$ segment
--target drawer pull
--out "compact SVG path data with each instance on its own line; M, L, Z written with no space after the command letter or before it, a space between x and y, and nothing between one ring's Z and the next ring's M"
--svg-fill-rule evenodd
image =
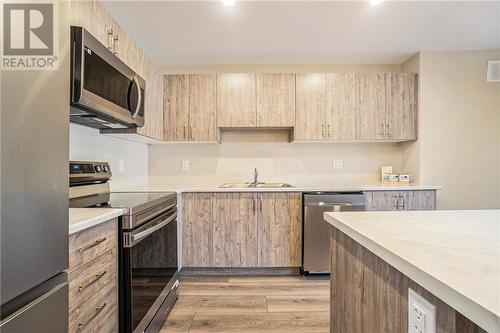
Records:
M80 331L82 330L99 315L106 306L107 303L105 303L101 306L99 306L95 308L96 313L95 311L94 315L85 322L83 323L79 323L78 326L78 330Z
M106 240L108 238L104 237L102 238L97 240L93 243L85 246L78 249L78 252L81 253L90 249L100 244Z
M106 270L99 274L97 274L96 273L95 278L85 285L80 285L78 291L79 289L79 293L80 292L84 290L89 287L95 283L106 274L107 271Z

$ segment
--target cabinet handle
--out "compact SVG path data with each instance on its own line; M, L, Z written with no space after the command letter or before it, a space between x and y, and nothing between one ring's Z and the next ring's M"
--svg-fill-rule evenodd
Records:
M384 138L386 135L385 128L385 124L383 123L382 122L381 127L382 131L381 134Z
M255 195L251 198L253 198L253 210L255 213L256 209L256 195Z
M89 318L86 322L80 323L78 325L78 330L82 330L99 315L105 307L106 307L107 303L105 303L101 306L99 306L95 308L96 311L93 316Z
M186 129L186 125L184 125L183 128L183 138L185 139L189 139L186 135L186 131L187 133Z
M403 195L399 196L402 198L402 203L400 208L403 210L405 209L405 196Z
M113 29L108 29L107 34L107 48L110 50L112 50L113 46Z
M189 139L192 140L193 139L192 134L192 127L190 124L189 129Z
M322 138L325 138L325 125L323 124L321 125L322 131Z
M84 290L92 285L98 281L105 275L107 271L106 270L99 274L96 274L94 279L89 282L85 285L80 285L78 289L79 293L80 292Z
M263 200L262 195L259 195L260 205L260 210L262 213L263 209Z
M80 254L81 253L90 249L100 244L106 240L108 238L104 237L102 238L95 241L95 242L80 248L77 250Z
M119 45L119 39L118 35L115 35L113 38L113 53L116 55L118 53Z
M332 134L331 133L331 127L329 123L328 126L328 138L331 138Z
M396 195L392 197L396 199L395 205L394 203L394 208L397 210L399 210L399 195Z
M386 125L386 134L388 137L392 137L390 125L388 122Z

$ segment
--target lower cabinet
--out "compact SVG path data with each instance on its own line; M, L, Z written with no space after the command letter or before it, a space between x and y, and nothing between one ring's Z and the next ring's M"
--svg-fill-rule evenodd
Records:
M366 211L380 211L405 210L409 211L416 210L436 210L436 190L412 190L410 191L369 191L365 192L366 200Z
M256 195L252 193L215 193L214 211L212 223L213 257L213 267L257 267L258 263L257 256L258 245L257 240L258 236L257 223Z
M69 332L118 332L117 291L117 220L114 219L96 226L70 235L69 242L69 267L68 271L69 283Z
M299 267L302 263L302 195L299 193L263 193L258 195L259 203L258 226L258 267Z
M183 193L182 198L182 261L184 267L299 267L301 263L302 225L301 218L301 193L266 193L234 192L232 193Z

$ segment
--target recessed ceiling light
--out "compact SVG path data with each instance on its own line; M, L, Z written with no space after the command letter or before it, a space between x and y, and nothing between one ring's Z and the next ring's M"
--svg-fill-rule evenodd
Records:
M226 6L233 6L235 2L235 0L222 0L222 3Z
M377 5L381 3L382 2L384 1L382 0L371 0L369 1L371 5Z

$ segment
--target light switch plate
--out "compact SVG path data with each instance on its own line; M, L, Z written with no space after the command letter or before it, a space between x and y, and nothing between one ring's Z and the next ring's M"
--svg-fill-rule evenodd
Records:
M343 160L341 159L336 159L334 160L333 161L333 168L336 169L343 169Z
M119 162L119 172L124 172L125 170L125 164L123 159L120 159Z
M435 306L411 289L408 289L408 333L436 333L436 310Z
M181 164L182 168L182 171L189 171L190 169L190 164L189 160L183 160Z

